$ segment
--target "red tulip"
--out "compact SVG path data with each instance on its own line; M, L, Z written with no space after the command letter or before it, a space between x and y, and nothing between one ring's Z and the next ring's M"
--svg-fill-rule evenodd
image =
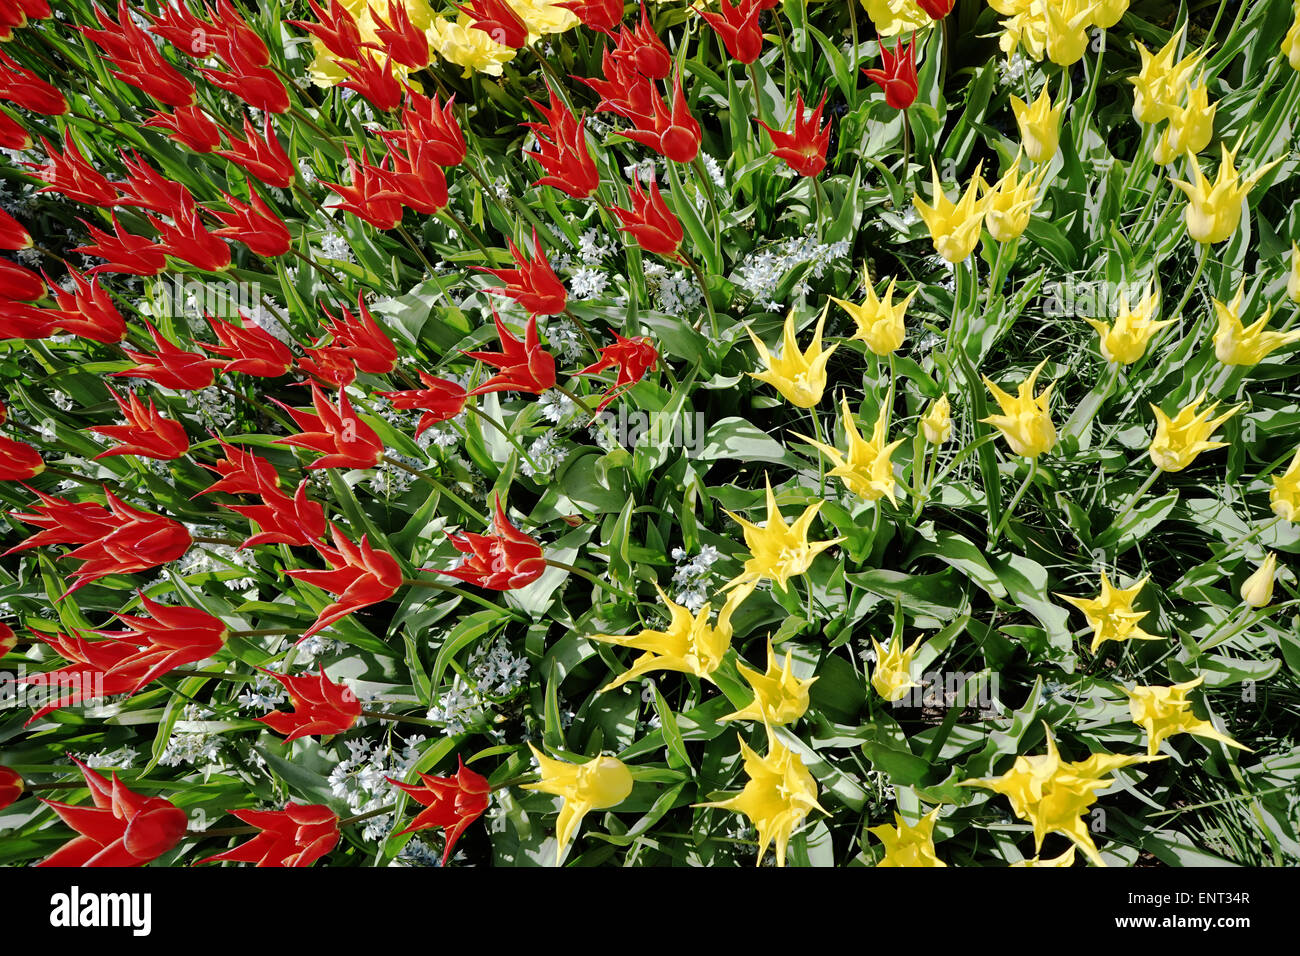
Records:
M302 434L276 440L277 444L300 447L323 453L323 457L306 466L307 470L336 467L359 468L372 468L383 458L384 450L383 442L374 431L357 417L345 391L340 390L338 409L333 408L317 385L311 383L312 397L316 414L299 411L273 399L277 405L284 409L302 430Z
M388 53L396 62L415 70L423 69L430 63L430 48L428 39L424 32L415 27L404 4L388 0L387 9L387 18L380 17L376 9L372 8L376 25L375 30L379 43L372 45L374 49Z
M355 60L359 58L361 42L360 29L353 15L344 4L336 0L329 0L328 10L323 9L313 0L308 0L312 12L319 22L292 20L285 21L310 33L324 45L328 51L341 60Z
M27 150L32 144L32 139L26 128L6 111L0 109L0 147L17 151Z
M184 836L188 825L187 815L166 799L159 797L147 798L126 788L114 773L110 783L81 761L71 758L80 768L94 804L93 808L42 799L79 835L36 866L41 867L132 867L143 866L175 847Z
M506 0L473 0L469 7L456 5L457 9L469 18L474 27L488 34L495 42L516 49L523 47L528 40L528 27Z
M641 124L652 124L655 110L654 101L659 95L654 84L642 74L636 71L630 63L616 59L609 49L602 51L602 64L603 78L573 77L597 93L601 98L595 109L596 112L610 111L629 119L637 118Z
M534 226L533 233L533 258L530 262L512 241L508 240L509 251L517 267L512 269L491 269L483 267L472 267L477 270L489 273L505 284L504 288L490 287L488 291L514 300L532 316L551 316L563 313L566 307L567 295L563 284L551 267L542 249Z
M227 72L209 68L202 68L198 71L214 85L225 90L238 98L252 108L265 112L282 114L290 109L289 94L283 83L274 71L267 67L251 67L236 60L233 68Z
M402 205L391 190L387 177L388 171L370 164L365 149L359 165L345 146L345 152L352 185L323 182L325 186L344 199L338 206L381 230L389 230L400 224L402 217Z
M198 106L179 108L170 114L153 110L152 117L142 125L167 130L169 138L186 146L195 152L206 153L212 152L220 145L221 135L220 127Z
M338 66L351 77L339 86L354 90L381 112L387 112L397 109L402 100L402 85L397 79L393 69L391 57L385 56L382 61L373 51L365 50L357 60L338 61Z
M112 373L114 377L142 378L153 381L166 388L183 391L191 391L209 387L213 382L213 367L219 363L200 354L183 350L172 344L147 320L145 324L151 335L157 349L156 353L140 352L123 345L123 351L136 363L123 371Z
M178 51L192 58L202 60L216 53L215 37L218 31L215 26L190 12L184 2L163 4L160 13L145 12L145 16L150 20L149 32L166 40Z
M885 92L887 104L896 109L906 109L916 100L919 83L915 60L915 36L904 47L900 34L892 52L885 46L884 41L880 39L880 49L884 69L864 69L864 74L882 87Z
M64 130L64 152L62 153L42 136L41 142L48 158L45 164L26 162L22 164L35 171L35 176L47 184L36 191L41 193L50 192L60 193L72 202L107 207L115 205L118 199L117 189L84 158L72 136L71 127Z
M337 595L339 599L322 610L316 622L303 634L302 641L360 609L386 600L394 594L404 581L401 569L392 555L369 545L365 534L358 545L349 540L336 526L330 526L334 547L312 541L313 546L327 559L331 569L286 570L287 575Z
M115 78L140 89L153 98L173 107L185 107L194 103L195 91L191 83L165 59L151 38L132 18L132 11L124 0L119 0L117 23L108 17L101 8L95 7L95 14L101 28L78 27L82 32L104 51L106 56L118 69L112 74Z
M274 466L267 460L253 453L245 451L218 438L227 458L213 465L203 464L204 467L217 473L221 478L196 496L217 492L233 494L261 494L267 487L279 490L279 476Z
M571 10L586 27L612 36L613 30L621 24L624 14L623 0L568 0L555 5Z
M85 274L92 276L107 272L145 276L154 276L166 267L166 257L153 240L124 231L114 213L112 217L115 234L111 236L85 220L81 220L90 234L93 244L75 247L72 251L108 260L90 269Z
M29 302L42 298L45 294L47 286L41 276L7 259L0 259L0 299L11 301Z
M535 182L534 185L550 185L575 198L586 198L599 187L599 173L586 142L584 133L585 119L581 121L561 102L557 101L554 91L548 86L550 108L544 107L534 99L528 101L547 118L545 123L530 122L521 124L535 132L538 142L538 152L525 151L525 155L535 159L549 175Z
M768 132L773 142L773 155L783 159L789 167L802 176L813 177L819 175L825 168L830 135L830 127L821 128L821 117L828 93L824 93L822 98L808 118L804 119L805 105L800 91L797 95L793 115L793 132L783 132L773 129L762 121L758 121Z
M346 306L340 306L341 316L336 316L325 310L331 321L324 327L324 332L332 337L335 345L344 347L346 354L362 372L373 374L386 374L394 369L398 356L397 350L381 326L376 322L359 292L358 297L358 314L354 315Z
M123 151L122 156L128 175L125 181L112 183L121 195L116 204L122 206L132 206L155 211L170 217L180 215L194 204L194 197L187 187L180 183L165 177L136 153L129 156Z
M45 471L45 464L39 452L30 445L0 435L0 481L25 481Z
M69 266L67 276L73 280L74 289L68 292L51 283L51 290L57 303L57 311L51 310L51 316L56 327L74 335L109 345L122 340L126 334L126 323L107 292L99 285L98 276L88 278Z
M602 411L623 391L642 380L648 371L654 368L659 356L654 344L648 337L624 338L616 332L611 332L616 342L600 349L600 360L576 373L580 375L594 374L612 367L617 367L618 371L613 385L606 392L596 411Z
M135 393L130 393L126 399L109 388L109 390L126 420L126 425L93 426L89 430L121 443L95 456L95 460L120 455L132 455L163 460L172 460L186 454L189 448L189 438L181 424L158 413L152 397L146 410Z
M497 391L514 390L539 394L555 386L556 380L554 357L541 347L536 326L536 316L529 316L523 341L514 338L503 324L494 309L494 320L502 348L502 352L472 351L462 352L468 357L485 362L501 370L468 394L477 395Z
M74 502L36 492L42 503L30 514L11 512L11 516L44 529L7 550L6 554L47 544L80 544L65 556L83 562L65 596L106 575L131 573L151 568L179 558L193 544L189 532L178 522L160 515L131 508L104 488L108 508L89 502Z
M229 358L222 366L226 373L241 373L258 377L274 378L286 374L293 364L293 355L287 347L268 332L255 324L251 324L241 312L239 325L219 321L211 315L207 316L209 324L221 345L199 344L206 350Z
M261 531L252 535L240 545L240 550L264 544L277 543L301 546L312 545L325 534L326 524L323 506L307 497L307 482L306 478L300 484L294 497L290 498L272 484L258 489L263 503L259 505L223 505L227 508L257 523Z
M232 815L247 824L257 827L262 831L247 842L225 852L199 860L200 864L215 861L250 862L259 867L306 867L327 854L336 846L340 837L337 815L325 805L305 805L291 802L281 811L233 810Z
M918 6L934 20L938 21L943 19L951 12L955 5L955 0L916 0Z
M440 827L444 829L444 852L442 861L445 866L461 834L486 811L490 803L491 789L486 778L466 767L462 758L458 756L459 768L455 776L441 777L420 773L421 785L410 784L389 778L391 783L405 792L425 808L416 815L410 826L399 833L407 833Z
M274 188L288 188L293 180L296 170L275 133L269 117L266 120L263 135L259 138L246 115L243 122L244 139L231 138L230 149L214 151L214 155L220 156L233 162L263 183Z
M25 785L21 776L15 771L7 767L0 767L0 809L4 809L21 797L25 789ZM0 641L1 648L4 641Z
M468 394L464 387L455 382L435 377L419 369L418 376L426 388L402 391L381 392L377 393L389 400L395 409L418 409L424 412L417 425L415 436L418 440L422 432L432 425L452 419L463 410Z
M55 331L57 310L45 309L19 302L6 302L0 313L0 340L12 338L21 339L40 339L50 337Z
M696 12L708 22L723 42L728 53L741 63L752 64L762 52L763 36L759 23L759 17L763 9L760 0L740 0L735 7L726 0L719 0L721 13L715 13L696 8Z
M0 622L0 658L4 657L13 650L17 643L17 639L12 629L7 625ZM0 800L0 809L5 805Z
M83 636L50 635L34 632L57 653L73 663L60 668L26 677L22 683L47 688L58 696L34 713L28 724L54 710L79 704L88 699L122 694L133 695L148 684L178 667L202 661L217 653L225 643L227 629L221 621L201 609L160 604L141 594L141 600L148 617L118 613L118 617L128 628L122 631L95 631L102 639L90 640Z
M229 268L231 261L230 248L221 237L207 231L200 218L197 207L191 198L182 208L173 213L173 221L169 223L149 214L145 216L160 234L155 246L164 253L203 270L211 272L222 272Z
M266 204L257 191L249 187L249 202L245 203L223 192L222 197L232 211L208 210L223 223L223 227L212 231L211 235L239 240L255 254L268 258L273 258L286 254L291 247L291 236L284 222Z
M388 186L385 195L424 215L434 215L448 204L448 190L445 175L435 160L436 147L426 141L420 140L408 131L403 131L404 140L392 140L389 158L393 166L392 171L385 173Z
M652 148L669 160L680 163L691 163L698 154L702 138L701 128L690 112L686 103L679 73L674 77L673 94L671 113L665 101L656 95L652 100L653 117L627 115L635 125L634 129L620 131L619 135Z
M199 72L215 85L233 94L252 107L265 112L282 113L289 109L289 96L282 82L273 70L267 67L270 59L267 46L227 0L217 0L217 11L207 10L214 21L209 30L214 31L212 46L218 59L228 68L228 72L202 67Z
M343 388L355 381L357 369L349 357L347 348L337 347L322 347L320 348L305 348L303 356L297 359L296 364L299 370L329 388Z
M322 664L318 676L310 675L295 677L258 668L282 684L289 694L295 710L291 712L276 711L256 719L285 737L286 744L300 737L331 735L344 732L353 726L361 714L361 704L353 692L344 685L332 682L327 678Z
M495 519L493 533L486 535L467 533L457 535L448 532L448 538L457 551L468 556L456 567L449 570L429 569L490 590L511 590L524 587L539 578L547 567L542 547L534 538L512 525L504 512L499 495L494 502Z
M616 206L612 210L622 224L620 230L632 234L644 250L668 257L676 257L678 249L684 237L683 227L678 219L666 206L655 181L651 181L648 194L640 189L639 174L635 174L629 193L632 209L626 210Z
M429 157L440 166L451 167L462 163L466 154L466 143L453 111L454 95L449 98L445 105L440 105L437 94L431 99L407 85L405 89L406 103L402 115L402 124L412 140L420 140L429 151Z
M68 104L62 93L57 89L34 73L22 67L1 50L0 53L0 99L10 101L27 110L45 115L61 115L67 112Z
M13 250L29 248L33 245L31 236L25 228L6 212L0 209L0 248Z
M672 59L666 46L650 24L644 1L640 5L641 16L638 23L632 28L622 27L617 45L613 53L613 58L648 79L666 79L672 70Z

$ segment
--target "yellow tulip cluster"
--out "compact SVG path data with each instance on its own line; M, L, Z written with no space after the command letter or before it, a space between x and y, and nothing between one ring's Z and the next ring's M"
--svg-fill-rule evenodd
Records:
M1091 42L1090 31L1093 27L1105 30L1116 24L1128 9L1129 0L989 0L989 6L1008 19L1000 21L1004 31L1000 41L1003 52L1009 55L1019 48L1037 62L1046 58L1061 66L1069 66L1081 59Z

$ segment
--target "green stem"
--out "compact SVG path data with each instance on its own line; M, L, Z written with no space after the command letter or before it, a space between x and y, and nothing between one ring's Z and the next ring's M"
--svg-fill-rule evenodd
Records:
M456 503L460 508L484 523L489 523L486 515L475 508L435 478L392 457L385 455L383 461L433 486L442 495Z
M633 597L628 593L618 589L589 572L579 567L550 559L546 559L547 565L581 577L605 591L623 598Z
M1003 512L999 521L990 538L988 547L992 548L1000 538L1011 516L1014 512L1021 499L1036 476L1037 464L1037 457L1030 458L1030 468L1028 473L1008 506Z
M711 331L715 342L719 337L719 329L706 278L700 266L686 252L680 252L680 256L693 273L700 287L709 318ZM697 331L703 318L695 322L693 326Z
M1156 467L1141 486L1130 498L1126 505L1113 522L1114 525L1120 525L1136 505L1144 496L1161 474L1162 470Z

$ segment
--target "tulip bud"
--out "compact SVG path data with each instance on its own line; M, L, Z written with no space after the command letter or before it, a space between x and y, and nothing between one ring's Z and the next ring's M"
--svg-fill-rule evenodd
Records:
M1287 294L1295 302L1300 303L1300 246L1293 242L1291 258L1291 266L1287 284Z
M23 794L25 787L23 779L16 771L6 767L0 767L0 809L3 809L13 803Z
M952 428L952 423L950 415L950 402L945 394L932 404L930 411L921 419L921 426L926 441L931 444L940 445L948 441L951 436Z
M1250 607L1259 608L1265 607L1272 601L1276 563L1276 553L1269 552L1263 564L1243 582L1240 592L1242 601Z

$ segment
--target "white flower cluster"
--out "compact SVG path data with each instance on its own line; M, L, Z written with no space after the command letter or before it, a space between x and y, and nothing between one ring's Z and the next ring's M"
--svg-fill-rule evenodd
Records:
M689 557L683 548L674 548L670 555L677 564L672 579L677 588L672 600L694 612L698 612L707 600L712 565L721 557L713 545L702 545L699 553L693 557Z
M354 255L349 242L340 232L329 232L320 239L320 251L323 258L346 262L354 262Z
M673 315L694 317L699 310L702 302L702 294L698 286L689 273L684 270L670 270L662 264L657 262L646 264L644 272L652 299L660 311Z
M529 668L527 657L513 655L505 637L499 637L491 646L479 648L470 658L470 667L480 693L490 697L506 697L524 684Z
M251 684L246 685L237 698L242 709L264 713L275 708L287 700L287 695L282 685L270 677L258 674Z
M139 752L133 747L125 746L116 750L97 754L80 754L76 755L80 761L93 769L108 768L122 769L131 768Z
M197 391L183 392L187 408L198 413L207 425L217 430L222 430L232 422L234 417L233 409L228 397L224 396L218 387L214 385Z
M792 269L807 264L812 278L820 278L833 261L847 257L850 243L842 241L826 244L818 242L814 236L805 235L790 239L771 247L753 252L737 267L736 274L739 285L764 307L773 310L781 309L783 304L774 299L779 284Z
M584 358L586 354L586 346L575 324L567 320L559 320L548 324L546 331L546 336L552 350L563 360L570 363L576 362Z
M328 778L331 793L335 798L346 802L354 814L365 814L382 807L393 799L394 789L388 778L403 779L420 757L420 744L426 739L422 734L407 738L399 754L390 746L378 741L359 739L346 741L348 755L335 766ZM391 815L385 814L367 820L363 830L363 838L372 841L386 837L393 826Z
M568 448L561 444L561 437L556 431L543 434L528 446L528 457L520 462L520 470L527 477L553 474L568 453Z
M582 300L598 298L604 293L609 284L610 277L598 269L588 266L583 266L574 271L570 278L570 293L574 299Z

